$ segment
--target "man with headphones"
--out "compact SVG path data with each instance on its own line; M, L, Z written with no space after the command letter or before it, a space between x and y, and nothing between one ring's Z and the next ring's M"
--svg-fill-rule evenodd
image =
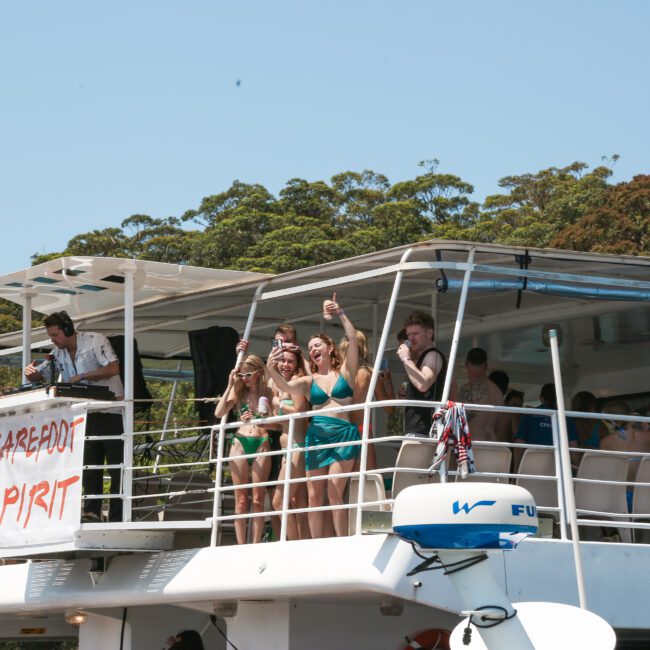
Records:
M119 401L123 398L124 390L119 374L119 361L107 338L101 334L90 332L77 332L70 316L64 310L45 317L43 322L50 340L54 344L53 361L46 360L38 365L33 360L24 370L25 377L31 382L47 381L53 383L60 375L65 382L93 384L107 386ZM123 441L116 439L103 440L86 440L84 450L84 465L103 465L106 460L110 466L123 464ZM124 433L122 415L113 411L95 411L87 413L86 436L114 436ZM84 470L82 481L85 494L103 494L103 469ZM102 499L85 499L82 521L88 522L101 521ZM122 521L122 499L111 497L109 507L109 521ZM119 467L108 469L111 480L110 494L120 494L121 471Z

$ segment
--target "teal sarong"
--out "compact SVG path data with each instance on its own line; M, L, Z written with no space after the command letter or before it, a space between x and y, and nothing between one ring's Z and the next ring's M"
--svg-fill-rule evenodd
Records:
M349 442L361 440L357 426L342 419L317 415L312 417L311 423L306 433L306 447L329 444ZM360 454L360 445L349 445L349 446L310 450L306 452L306 471L325 467L335 462L354 459Z

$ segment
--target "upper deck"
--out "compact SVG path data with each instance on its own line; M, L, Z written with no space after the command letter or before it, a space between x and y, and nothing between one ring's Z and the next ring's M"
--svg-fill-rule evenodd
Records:
M635 408L649 402L646 367L650 352L650 260L635 258L440 241L427 242L275 276L215 271L124 260L62 258L0 279L0 295L43 312L66 309L80 329L136 336L141 355L165 360L189 357L188 332L214 326L231 327L248 337L251 350L266 356L276 326L283 321L296 324L302 344L313 331L326 330L337 340L343 334L338 323L322 321L322 301L335 293L355 326L367 334L375 361L387 358L396 388L403 382L404 372L394 353L395 336L407 314L417 308L432 313L436 322L436 344L448 357L458 382L464 381L463 360L468 349L479 346L487 350L490 367L508 372L513 387L525 391L528 403L536 403L540 385L554 379L547 334L549 327L559 331L562 385L567 399L578 390L589 390L602 399L635 395ZM152 589L145 583L130 596L134 605L167 602L314 596L345 591L364 599L381 593L454 611L457 601L438 581L418 593L403 576L414 561L410 549L382 531L386 519L362 511L390 511L395 483L430 479L425 470L433 452L425 442L409 462L397 458L403 431L371 398L363 408L374 433L361 444L377 446L379 469L367 473L365 452L348 504L352 537L233 548L233 493L224 446L227 435L238 423L135 430L133 388L128 366L124 410L127 420L124 499L125 523L81 524L76 537L60 547L4 548L4 557L75 557L129 551L171 551L171 555L116 558L112 581L84 596L88 607L107 607L148 562L164 562L171 584ZM545 567L554 562L569 570L572 564L568 530L570 515L563 496L575 487L563 480L558 453L552 454L552 477L538 478L538 485L552 483L556 502L538 504L558 522L544 531L547 537L524 544L525 551L506 560L509 588L527 598L575 601L575 588L570 579L543 581ZM623 555L645 562L650 546L586 542L584 555L596 610L620 627L644 627L642 611L629 605L644 600L633 570L623 568ZM52 601L24 599L35 571L16 567L3 567L17 577L17 592L6 595L4 610L73 606L79 587L74 577L70 591L59 590ZM48 347L42 327L0 337L6 353ZM580 522L600 530L593 513L607 512L621 518L621 538L648 527L633 517L604 507L579 510ZM481 450L516 449L512 444L478 443L477 465L486 480L518 480L509 465L492 468L481 462ZM613 567L630 595L618 604L607 603L603 593L612 577L600 569L604 560ZM308 571L310 557L336 556L342 552L349 558L340 573L329 560ZM285 500L280 515L280 540L285 540L290 504ZM80 560L69 560L73 576L85 572ZM361 534L373 529L380 534L372 540ZM273 511L268 503L261 517L269 519ZM539 580L528 583L532 564ZM533 411L501 409L515 415ZM558 413L549 413L558 431ZM478 412L492 407L468 405ZM288 477L285 484L306 482Z

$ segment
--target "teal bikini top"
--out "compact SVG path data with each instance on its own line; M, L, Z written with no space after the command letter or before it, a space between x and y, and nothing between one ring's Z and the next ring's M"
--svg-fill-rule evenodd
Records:
M293 406L294 404L294 400L292 399L281 399L280 402L281 405ZM284 415L283 411L282 406L278 407L278 415Z
M332 389L331 395L328 395L321 387L316 384L315 380L312 380L310 391L310 400L313 405L318 406L328 401L329 399L334 398L338 400L347 398L353 396L353 390L343 376L339 375Z

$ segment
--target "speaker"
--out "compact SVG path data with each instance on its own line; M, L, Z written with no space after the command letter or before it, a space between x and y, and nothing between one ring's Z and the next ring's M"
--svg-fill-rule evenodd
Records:
M65 336L70 337L74 335L75 331L74 323L66 311L62 311L54 313L59 319L61 324L61 328Z

